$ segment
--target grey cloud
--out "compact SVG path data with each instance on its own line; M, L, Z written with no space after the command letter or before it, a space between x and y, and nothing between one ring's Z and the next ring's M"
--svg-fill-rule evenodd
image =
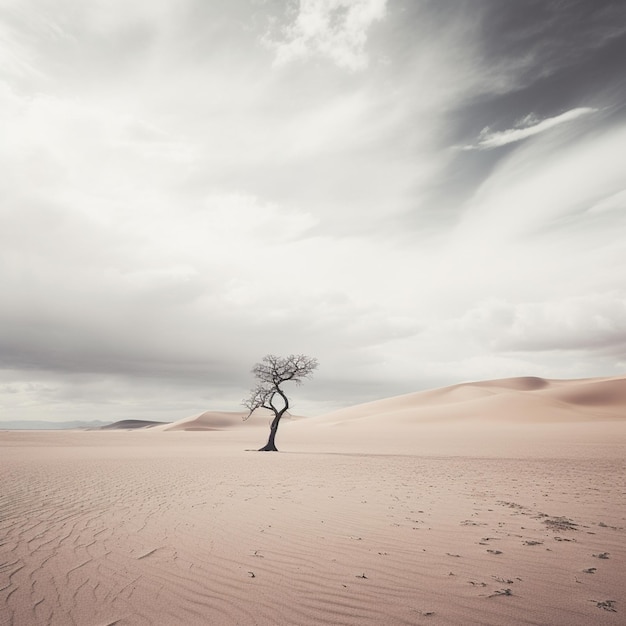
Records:
M580 107L590 107L609 110L623 101L626 88L620 60L626 52L626 7L620 2L609 0L596 3L574 0L563 2L534 2L505 6L497 1L480 5L485 10L481 24L484 36L480 38L481 49L478 56L486 78L484 87L472 101L463 102L459 111L451 116L452 141L458 145L470 144L482 128L489 127L495 130L511 128L514 122L533 112L541 119L554 117L564 111Z
M588 2L584 0L531 0L533 1L506 7L497 1L485 2L485 19L482 25L486 36L481 39L485 57L491 62L495 59L502 59L505 66L510 64L517 65L518 70L516 78L521 81L519 86L553 74L562 69L580 62L591 53L608 45L625 34L624 18L626 10L622 2L614 0L601 0L597 2Z

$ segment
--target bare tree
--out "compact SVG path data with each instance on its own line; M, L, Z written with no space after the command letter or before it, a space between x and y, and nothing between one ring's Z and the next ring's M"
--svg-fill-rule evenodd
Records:
M247 407L250 413L243 420L248 419L257 408L264 408L272 411L274 415L270 427L270 434L266 445L258 451L277 451L275 440L277 430L280 421L289 408L289 401L281 386L283 382L292 381L299 385L306 378L318 367L317 359L303 355L291 355L287 357L278 357L272 354L264 356L262 362L255 365L252 372L259 381L255 387L251 390L249 396L243 401L243 405ZM278 398L278 405L274 402Z

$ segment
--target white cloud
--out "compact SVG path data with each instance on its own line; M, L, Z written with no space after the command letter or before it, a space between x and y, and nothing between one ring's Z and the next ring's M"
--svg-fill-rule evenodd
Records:
M557 116L538 121L536 117L532 114L524 118L516 127L502 131L492 131L488 127L481 131L479 139L474 145L465 146L464 150L479 149L491 149L496 148L523 140L529 137L543 133L557 126L597 112L597 109L586 107L580 107L565 112Z
M327 58L341 68L355 71L364 69L368 64L368 57L365 50L368 30L374 23L383 19L386 12L386 0L301 0L298 12L293 21L283 27L280 35L276 40L269 35L264 38L265 43L276 52L275 64L280 67L293 61L318 56Z
M494 299L482 303L468 312L460 322L463 332L467 332L487 343L498 352L514 351L527 352L562 350L568 351L613 352L621 356L626 345L626 293L618 291L605 293L591 293L580 296L536 302L522 302L515 304L506 301Z

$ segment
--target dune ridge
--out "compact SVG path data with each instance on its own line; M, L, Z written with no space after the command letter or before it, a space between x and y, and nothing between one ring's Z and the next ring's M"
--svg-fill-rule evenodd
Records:
M554 380L530 377L471 382L383 399L335 411L282 426L281 442L290 449L312 450L316 447L334 451L431 455L438 454L499 456L573 456L590 454L592 446L598 444L597 454L620 454L617 447L612 453L606 444L611 441L618 446L626 442L626 376L571 380Z
M550 421L557 417L564 417L563 412L567 410L570 419L594 419L598 417L621 419L626 418L626 376L608 378L563 380L552 380L535 377L511 378L465 383L378 400L335 411L312 419L320 423L356 419L384 415L388 418L394 415L412 415L416 421L429 419L429 412L435 411L438 418L460 419L470 417L509 419L534 419L540 421ZM507 402L517 408L502 415L501 409ZM495 407L498 415L493 415ZM530 412L525 414L527 408Z

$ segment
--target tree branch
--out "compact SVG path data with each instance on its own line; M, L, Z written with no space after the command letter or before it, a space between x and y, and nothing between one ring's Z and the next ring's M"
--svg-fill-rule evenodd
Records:
M242 419L247 420L257 408L263 408L269 409L274 413L276 420L276 428L281 417L289 409L289 399L280 386L283 382L292 381L298 385L302 384L303 380L311 375L318 365L317 359L303 355L290 355L286 357L279 357L268 353L262 360L253 367L252 372L259 382L251 391L249 396L243 401L243 405L248 408L249 414ZM276 407L272 399L278 394L283 399L285 406L281 409ZM268 441L268 449L276 450L272 438L271 445Z

